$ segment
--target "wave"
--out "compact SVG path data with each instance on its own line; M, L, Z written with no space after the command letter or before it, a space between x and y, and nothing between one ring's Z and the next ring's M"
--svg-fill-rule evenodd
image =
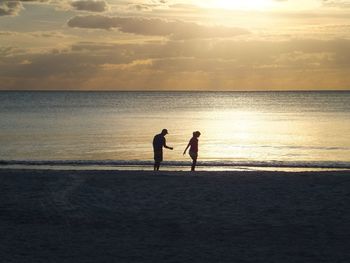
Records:
M218 161L204 161L198 162L198 166L207 167L215 167L232 168L236 167L275 168L327 168L350 169L350 162L326 161L237 161L222 160ZM97 166L104 167L139 167L152 166L154 162L150 161L134 160L130 161L114 160L0 160L0 167L9 166L56 166L79 167ZM166 161L162 163L167 166L180 167L188 166L191 162L178 161Z

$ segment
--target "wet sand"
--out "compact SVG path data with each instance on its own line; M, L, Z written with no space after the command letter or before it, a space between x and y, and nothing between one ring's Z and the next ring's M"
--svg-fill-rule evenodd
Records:
M289 173L279 172L198 172L194 174L189 172L99 171L0 170L0 231L1 235L0 252L1 262L45 263L56 262L153 262L296 262L350 262L350 171Z

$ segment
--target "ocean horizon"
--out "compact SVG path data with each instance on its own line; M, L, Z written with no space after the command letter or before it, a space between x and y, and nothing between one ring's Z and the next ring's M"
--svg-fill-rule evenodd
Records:
M100 92L84 91L0 91L0 136L1 140L0 157L0 167L71 167L75 168L88 167L107 169L134 167L144 169L152 165L153 160L152 143L153 136L164 128L168 129L167 144L174 147L174 151L164 150L164 168L185 169L190 163L190 158L182 153L194 131L199 130L202 134L199 141L199 155L198 164L203 170L216 169L227 170L239 167L257 169L263 168L350 169L350 91L199 91L104 91Z

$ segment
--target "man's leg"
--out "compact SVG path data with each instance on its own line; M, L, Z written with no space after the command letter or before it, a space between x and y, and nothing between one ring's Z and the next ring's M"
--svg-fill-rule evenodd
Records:
M162 157L162 151L155 151L154 154L154 162L155 160L154 167L154 171L158 171L160 166L160 164L163 158Z
M154 165L154 171L159 171L160 163L161 162L155 162Z

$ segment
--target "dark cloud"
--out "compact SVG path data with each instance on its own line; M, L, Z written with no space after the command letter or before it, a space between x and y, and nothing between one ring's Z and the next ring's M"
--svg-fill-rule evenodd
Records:
M21 2L47 2L50 0L18 0L6 1L0 0L0 16L11 15L11 16L18 15L18 14L23 8Z
M166 36L175 39L211 38L220 37L232 37L244 34L248 34L248 31L243 29L220 26L211 27L189 22L179 21L170 21L159 19L152 19L129 17L112 17L97 15L90 15L88 16L76 16L68 21L68 26L73 27L101 29L106 29L117 28L120 32L151 36Z
M23 8L21 3L18 1L0 1L0 16L11 15L17 15L20 11Z
M98 12L103 12L108 10L109 8L108 4L104 1L86 0L78 0L80 1L75 1L71 2L71 6L75 8L77 10L83 11Z

